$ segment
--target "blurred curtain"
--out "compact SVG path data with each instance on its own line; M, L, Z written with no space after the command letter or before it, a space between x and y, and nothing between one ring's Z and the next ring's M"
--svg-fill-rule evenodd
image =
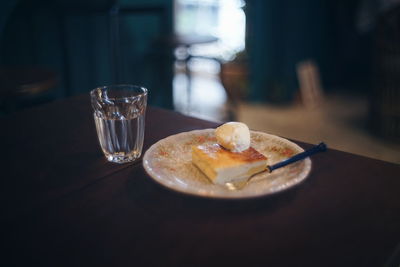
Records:
M317 61L324 56L324 31L326 10L325 7L325 1L314 0L300 1L291 0L285 1L274 0L270 1L254 0L246 1L247 35L247 47L249 55L251 78L250 76L251 96L252 100L264 100L274 102L284 102L290 100L297 88L296 69L296 64L302 60L312 58Z
M269 1L257 0L247 0L246 5L247 33L247 47L250 63L250 73L251 99L255 101L286 102L294 99L298 87L296 71L296 64L304 60L311 59L316 63L320 70L322 81L325 89L333 87L346 87L357 88L354 84L367 81L370 75L371 57L371 37L357 32L356 25L357 10L360 0L331 0L327 1L311 0L300 1L290 0L285 1L273 0Z

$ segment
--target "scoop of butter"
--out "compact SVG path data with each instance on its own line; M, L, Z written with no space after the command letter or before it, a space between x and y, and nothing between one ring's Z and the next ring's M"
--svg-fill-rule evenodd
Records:
M240 152L245 150L250 147L250 132L248 127L246 124L239 122L228 122L216 128L215 133L218 144L229 150L233 152Z

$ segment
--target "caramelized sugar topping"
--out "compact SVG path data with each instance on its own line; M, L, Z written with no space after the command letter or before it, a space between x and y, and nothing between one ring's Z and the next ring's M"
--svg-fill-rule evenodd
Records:
M267 158L256 150L250 146L248 149L241 152L232 152L224 148L218 144L213 144L211 145L200 145L196 147L198 150L207 155L210 159L215 160L222 164L232 162L243 163L247 163L254 162L262 160L266 160Z

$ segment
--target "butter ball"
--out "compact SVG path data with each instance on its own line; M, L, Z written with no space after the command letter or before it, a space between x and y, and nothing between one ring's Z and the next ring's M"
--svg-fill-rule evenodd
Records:
M215 133L218 144L227 149L233 152L242 152L250 147L250 132L248 127L246 124L239 122L228 122L216 128Z

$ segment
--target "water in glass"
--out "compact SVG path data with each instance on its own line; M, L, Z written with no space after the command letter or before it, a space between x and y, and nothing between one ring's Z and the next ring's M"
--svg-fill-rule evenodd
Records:
M121 116L118 118L105 118L100 114L95 112L94 117L97 131L100 144L103 151L108 160L114 162L128 162L136 159L140 157L143 145L144 131L140 129L144 129L144 109L127 118Z

